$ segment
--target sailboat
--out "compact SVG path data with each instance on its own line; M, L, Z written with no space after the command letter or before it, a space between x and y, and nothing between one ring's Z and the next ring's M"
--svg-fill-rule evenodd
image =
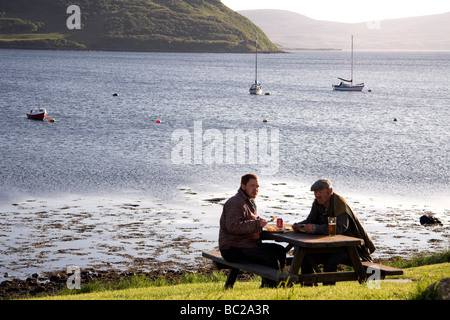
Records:
M257 73L258 69L257 68L258 46L258 37L256 37L255 46L256 49L255 54L255 80L254 84L252 84L249 90L250 94L261 95L262 93L262 87L260 83L258 81Z
M351 37L351 78L352 79L348 80L341 78L337 78L341 81L339 85L332 85L333 89L339 91L361 91L364 87L364 83L355 84L354 86L353 81L353 34Z

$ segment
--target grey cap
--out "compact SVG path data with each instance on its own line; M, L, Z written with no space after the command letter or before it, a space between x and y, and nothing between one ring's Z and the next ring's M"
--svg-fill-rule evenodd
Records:
M326 179L318 179L311 187L311 191L321 190L324 189L328 189L332 188L332 185L330 181Z

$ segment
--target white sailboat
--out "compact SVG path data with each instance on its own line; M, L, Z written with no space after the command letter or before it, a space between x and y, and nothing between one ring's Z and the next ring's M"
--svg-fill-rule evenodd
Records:
M258 59L257 61L258 55L258 37L256 37L255 44L256 51L255 54L255 81L251 86L249 90L250 94L261 95L262 93L262 86L258 81L258 76L257 71L258 73L257 65Z
M333 89L339 91L361 91L364 87L364 83L355 84L354 86L353 81L353 34L351 37L351 78L352 79L348 80L341 78L337 78L341 80L341 81L339 85L332 85Z

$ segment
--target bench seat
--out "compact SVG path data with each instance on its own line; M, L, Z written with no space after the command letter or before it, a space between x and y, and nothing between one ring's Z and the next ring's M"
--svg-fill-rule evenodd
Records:
M294 282L317 282L314 277L317 277L317 274L299 275L288 274L260 264L250 263L235 263L227 261L222 257L220 251L209 251L205 252L202 252L202 256L213 261L215 265L218 269L230 269L225 286L225 288L232 288L241 269L242 270L254 274L256 274L262 277L279 282L283 281ZM383 279L387 276L400 275L404 274L403 270L380 264L366 261L362 261L362 264L365 269L367 276L369 276L373 273L367 274L367 271L375 270L380 272L381 279ZM348 277L350 273L340 272L336 273L333 273L329 275L333 281L339 280L343 277ZM288 257L287 261L288 265L290 261ZM347 280L357 280L348 278Z
M366 261L362 261L362 265L366 270L367 273L367 269L370 268L373 270L379 270L381 273L381 279L385 279L385 276L402 275L404 274L403 270L388 266L387 266L380 264Z
M277 270L260 264L250 263L237 263L226 261L221 255L220 251L209 251L207 252L202 252L202 256L212 260L218 269L230 269L230 273L228 275L227 280L225 284L225 288L232 288L236 280L240 270L259 275L260 276L277 282L286 281L297 281L297 276L288 274L285 272L281 272Z

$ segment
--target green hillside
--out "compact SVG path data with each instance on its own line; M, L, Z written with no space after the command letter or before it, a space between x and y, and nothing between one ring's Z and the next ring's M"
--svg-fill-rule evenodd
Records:
M254 51L255 37L258 36L259 49L268 52L280 51L261 30L246 18L223 5L220 0L81 0L74 1L60 0L0 0L0 48L58 49L109 50L144 51L203 52L249 52ZM72 19L74 11L67 12L67 8L75 3L80 10L81 29L69 29L66 23L77 21Z

